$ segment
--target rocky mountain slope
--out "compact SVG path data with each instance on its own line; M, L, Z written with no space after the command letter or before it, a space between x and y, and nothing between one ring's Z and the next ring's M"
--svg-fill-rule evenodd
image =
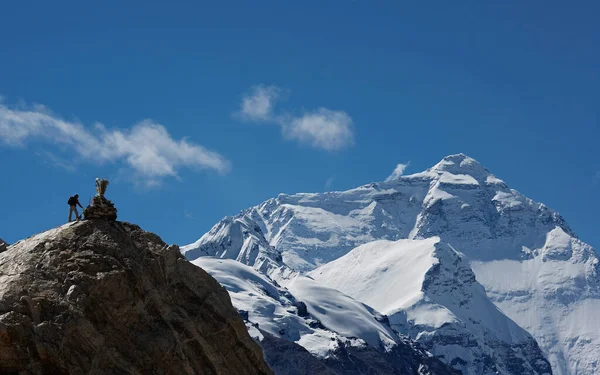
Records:
M178 246L168 246L157 236L131 224L100 220L71 223L18 242L0 254L0 373L13 374L155 373L168 374L272 374L265 362L261 348L248 334L243 321L233 307L226 291L210 275L182 258Z
M368 184L348 191L311 194L280 195L235 216L225 218L195 243L181 248L188 259L206 256L233 259L251 266L283 284L298 272L306 273L343 256L358 246L379 240L397 241L403 239L415 240L436 237L461 253L492 300L507 316L530 333L535 338L557 374L597 374L599 369L600 325L593 323L593 317L600 302L598 256L590 246L582 243L560 215L551 209L524 196L496 177L474 159L462 154L446 156L439 163L423 172ZM506 274L515 276L513 280L506 280Z

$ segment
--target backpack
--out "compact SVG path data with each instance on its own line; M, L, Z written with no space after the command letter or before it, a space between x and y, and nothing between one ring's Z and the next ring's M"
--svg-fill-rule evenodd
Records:
M71 206L75 205L76 203L76 201L74 197L70 197L68 200L68 205Z

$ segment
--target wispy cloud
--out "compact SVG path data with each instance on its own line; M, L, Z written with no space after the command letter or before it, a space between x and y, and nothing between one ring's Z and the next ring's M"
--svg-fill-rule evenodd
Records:
M243 97L239 112L235 114L246 121L261 122L273 122L280 126L284 138L296 141L329 151L336 151L353 144L354 138L352 126L353 122L351 117L345 111L338 111L322 108L312 111L308 111L299 116L284 112L280 113L274 113L274 104L280 97L283 90L276 86L259 85L252 88L249 94Z
M385 182L391 181L397 179L404 174L404 173L406 169L410 164L410 162L409 162L405 164L399 163L394 170L391 175L386 178Z
M230 169L230 164L222 155L184 139L174 140L165 127L150 120L143 121L128 129L109 129L101 124L96 124L90 129L81 124L60 119L41 106L29 108L12 108L0 103L0 142L10 146L25 147L28 141L33 140L59 146L75 154L79 158L89 162L103 163L110 162L123 162L137 177L142 179L150 185L155 185L166 177L178 177L178 170L183 167L208 169L223 173ZM70 167L62 160L64 169ZM60 160L56 156L53 160Z
M275 86L258 85L251 88L250 92L243 97L239 112L238 114L242 119L250 121L273 121L273 108L275 103L279 98L283 90Z

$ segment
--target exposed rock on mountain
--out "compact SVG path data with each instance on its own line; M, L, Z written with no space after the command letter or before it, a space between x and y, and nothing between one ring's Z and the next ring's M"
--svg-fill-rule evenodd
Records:
M0 254L0 373L21 374L153 373L172 374L270 374L259 345L249 336L243 321L233 307L226 291L204 271L188 262L181 256L177 246L168 246L157 236L131 224L102 220L71 223L18 242Z

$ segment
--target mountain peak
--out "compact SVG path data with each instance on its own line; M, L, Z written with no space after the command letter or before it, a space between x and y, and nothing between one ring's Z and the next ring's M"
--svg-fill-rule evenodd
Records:
M457 174L467 174L477 178L478 176L482 177L490 175L490 172L481 164L476 160L462 153L457 154L448 155L430 169L431 171L446 172Z
M455 175L472 177L471 181L475 184L480 183L490 183L494 184L499 183L503 183L503 181L496 178L491 172L475 159L463 153L458 153L446 156L436 164L422 172L409 175L403 176L404 169L409 164L399 164L392 174L385 180L386 182L402 180L406 178L410 179L419 178L433 178L439 176L445 176L453 181Z
M479 162L471 157L461 153L462 154L455 154L446 156L438 163L431 168L432 170L443 171L448 171L460 169L475 169L487 171L488 170L482 166Z

